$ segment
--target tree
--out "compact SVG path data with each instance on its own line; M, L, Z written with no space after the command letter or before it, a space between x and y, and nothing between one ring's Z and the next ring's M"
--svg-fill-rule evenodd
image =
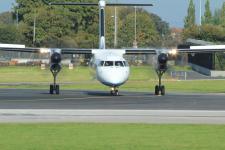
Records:
M212 14L210 8L210 2L211 1L207 0L205 6L205 11L203 19L203 24L208 24L212 23Z
M155 24L157 30L161 36L165 36L165 35L169 34L170 30L169 28L169 24L161 19L158 15L154 14L151 14L151 18L152 18Z
M212 23L215 25L220 25L222 21L221 14L221 9L216 9L214 13L214 16L212 18Z
M204 24L206 25L201 26L200 33L200 39L207 41L216 42L225 42L225 29L220 26L217 26L209 24Z
M152 18L151 19L151 15L142 9L138 9L137 14L137 42L139 47L143 47L158 46L161 44L160 36L157 30L154 22ZM134 27L135 29L134 22L134 12L129 14L128 14L121 25L122 25L119 31L118 39L120 47L131 47L133 46L134 36Z
M11 12L4 12L0 14L0 24L13 24L14 23L13 16Z
M200 27L199 27L195 25L189 28L184 29L182 35L183 35L183 39L185 40L189 38L199 39L200 31Z
M33 46L33 32L34 20L36 20L36 31L35 46L39 47L72 47L89 48L87 47L97 48L99 43L98 38L99 25L98 7L65 6L51 6L47 5L41 0L16 0L17 4L14 9L14 17L18 11L19 17L19 29L23 36L23 41L22 43L28 46ZM138 30L137 38L139 46L159 46L165 34L169 34L169 27L167 23L161 20L161 18L156 15L148 13L142 9L138 9L137 23L137 32ZM131 46L133 45L134 35L134 8L118 7L118 41L120 41L118 47ZM114 14L114 8L107 7L106 26L106 43L107 47L113 47L114 39L114 20L112 17ZM87 2L92 2L96 3L99 0L87 0ZM81 1L83 0L63 0L66 1L70 1L74 2ZM45 0L48 1L52 0Z
M17 44L20 43L20 39L22 39L22 35L17 29L15 25L0 25L0 39L1 43L13 43Z
M195 25L195 6L193 2L193 0L190 0L189 6L188 9L188 14L185 18L184 23L184 28L189 28Z
M225 28L225 2L224 2L222 7L221 14L221 22L223 23L221 23L224 28Z
M90 7L58 6L49 6L44 3L43 0L17 0L17 5L14 9L15 13L17 10L19 14L19 21L24 23L29 26L29 31L25 35L29 42L27 44L31 45L33 38L33 27L35 17L36 19L36 35L35 46L48 46L46 41L51 41L48 43L57 43L57 45L64 45L60 43L68 37L72 37L72 36L80 31L91 32L96 31L90 34L95 34L98 29L96 25L98 21L98 12L96 7ZM90 2L95 2L98 0L90 0ZM95 26L91 25L95 24Z

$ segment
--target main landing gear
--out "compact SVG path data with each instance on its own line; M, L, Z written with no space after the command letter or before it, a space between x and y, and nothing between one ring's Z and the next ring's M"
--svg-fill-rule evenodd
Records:
M155 95L163 95L164 97L165 93L165 86L163 85L161 85L161 81L162 77L166 70L156 70L156 72L158 76L159 80L159 84L155 86Z
M54 78L54 80L53 84L50 85L50 88L49 93L52 94L57 94L57 96L60 92L60 87L57 83L56 85L56 80L57 76L61 69L61 66L58 64L53 64L50 69Z
M112 96L119 96L119 92L117 87L112 87L110 93Z

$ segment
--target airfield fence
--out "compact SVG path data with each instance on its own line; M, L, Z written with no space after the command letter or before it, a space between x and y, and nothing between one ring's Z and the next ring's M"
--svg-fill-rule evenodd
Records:
M179 80L187 80L187 72L185 71L171 71L170 74L171 77L174 78L178 79Z

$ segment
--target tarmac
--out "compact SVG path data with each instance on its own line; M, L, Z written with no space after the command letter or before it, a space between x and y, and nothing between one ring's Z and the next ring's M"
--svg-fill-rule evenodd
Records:
M110 96L109 91L61 91L60 95L49 95L47 90L32 90L4 89L0 89L0 122L15 122L19 123L34 122L76 122L119 123L145 123L188 124L225 124L225 94L221 93L216 94L186 93L169 93L164 96L156 96L152 93L142 92L127 92L121 91L119 96Z

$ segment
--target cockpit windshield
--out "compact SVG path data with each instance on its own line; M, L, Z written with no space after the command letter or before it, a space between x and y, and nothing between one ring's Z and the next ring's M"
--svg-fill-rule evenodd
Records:
M118 66L123 67L124 65L122 61L115 61L115 66Z
M104 61L101 61L99 65L100 66L104 66Z
M106 67L110 66L123 67L128 66L128 63L125 61L101 61L99 64L99 66L106 66Z
M129 66L128 63L129 62L123 61L125 67L126 65L126 67Z
M113 61L105 61L104 66L114 66L114 65Z

